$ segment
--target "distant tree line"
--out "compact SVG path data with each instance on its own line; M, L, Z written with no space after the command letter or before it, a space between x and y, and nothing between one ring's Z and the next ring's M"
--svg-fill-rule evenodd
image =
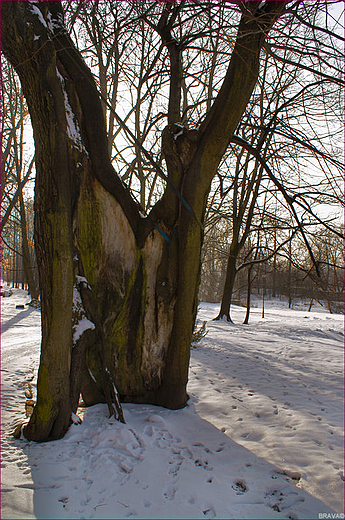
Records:
M237 270L232 292L232 304L247 307L248 290L261 298L285 298L288 306L292 307L301 301L307 306L309 311L316 301L331 312L344 313L344 271L343 240L332 233L319 228L313 231L313 247L321 276L317 276L304 245L292 229L287 232L277 228L271 239L271 244L262 241L258 246L251 237L239 255L237 261ZM231 228L227 224L212 229L212 232L206 235L202 254L202 266L199 296L200 301L219 303L223 295L228 258L232 236ZM282 248L277 249L278 233L280 234L280 242L285 242ZM292 237L286 241L286 234ZM343 230L340 225L339 232Z
M37 300L39 293L38 275L33 242L34 213L32 196L29 191L25 191L29 181L34 178L34 153L33 146L29 146L27 139L31 134L28 108L21 87L19 80L11 65L4 60L1 64L1 90L3 105L1 124L2 145L1 162L1 279L15 287L27 288L33 300Z
M29 285L24 265L23 254L23 233L18 210L15 207L2 233L1 274L1 278L3 282L9 285L13 288L20 288L28 291L29 295L32 293L32 289ZM38 278L33 239L33 200L28 198L25 202L28 247L29 259L32 271L32 278L34 281L34 287L33 292L38 285ZM37 291L36 297L39 295Z

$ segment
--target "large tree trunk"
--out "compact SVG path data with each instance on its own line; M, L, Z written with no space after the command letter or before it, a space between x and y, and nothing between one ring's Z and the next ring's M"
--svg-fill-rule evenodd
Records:
M208 191L213 176L250 96L258 75L259 53L265 37L261 26L267 30L278 15L280 2L271 2L272 14L265 19L260 11L260 30L253 14L249 13L240 26L240 42L232 60L220 94L199 132L182 131L171 123L163 134L163 147L169 179L165 193L147 218L141 218L139 209L111 166L103 110L92 76L65 30L60 1L36 3L18 1L2 3L2 47L19 74L33 124L36 151L35 238L42 304L42 341L36 406L24 433L27 438L39 441L54 439L64 435L77 408L80 391L86 403L107 402L110 412L122 419L116 392L123 401L154 403L172 408L185 406L190 344L196 312L202 238L202 223Z

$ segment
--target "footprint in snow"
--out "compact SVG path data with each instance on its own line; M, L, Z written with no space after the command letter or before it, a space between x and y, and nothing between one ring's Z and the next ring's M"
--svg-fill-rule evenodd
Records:
M166 488L163 494L164 497L168 500L173 500L176 493L176 488L171 484L169 484Z
M155 446L161 449L164 449L168 447L173 439L173 436L167 430L163 430L159 432L157 437L154 442Z
M145 420L145 421L158 424L165 424L165 422L163 418L156 414L155 414L148 416Z
M304 502L305 500L297 491L293 491L286 494L281 490L276 489L266 492L264 497L266 505L267 505L277 512L281 512L294 506L301 502ZM292 518L291 512L289 518Z
M199 459L200 458L194 460L194 462L195 466L200 467L202 467L204 470L211 471L213 470L213 467L208 465L208 460L202 459L201 458Z
M211 506L207 505L203 508L202 512L205 518L209 518L212 519L216 517L216 512L214 508Z
M193 457L193 453L191 451L188 447L182 447L180 451L181 455L182 455L186 458L191 459Z
M132 507L127 510L127 511L124 515L125 519L126 518L134 516L137 516L137 511L133 508Z
M148 426L145 426L143 433L149 437L152 437L154 432L153 427L150 425L146 425Z
M171 465L170 470L169 468L168 474L173 475L171 476L176 477L180 469L183 462L184 457L178 457L181 459L178 461L169 461L169 465Z
M243 479L236 479L231 487L236 493L237 495L241 495L248 491L248 488L245 480Z

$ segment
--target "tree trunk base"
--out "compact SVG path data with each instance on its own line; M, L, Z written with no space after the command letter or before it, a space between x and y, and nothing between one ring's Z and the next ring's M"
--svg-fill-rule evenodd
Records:
M213 321L228 321L226 322L234 323L233 322L229 314L225 313L219 313L217 317L213 318Z

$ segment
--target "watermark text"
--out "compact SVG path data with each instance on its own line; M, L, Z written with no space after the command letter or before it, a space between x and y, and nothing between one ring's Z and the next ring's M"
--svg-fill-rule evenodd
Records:
M336 519L343 520L345 517L344 518L344 513L331 513L321 512L318 514L318 518L326 520L327 519Z

